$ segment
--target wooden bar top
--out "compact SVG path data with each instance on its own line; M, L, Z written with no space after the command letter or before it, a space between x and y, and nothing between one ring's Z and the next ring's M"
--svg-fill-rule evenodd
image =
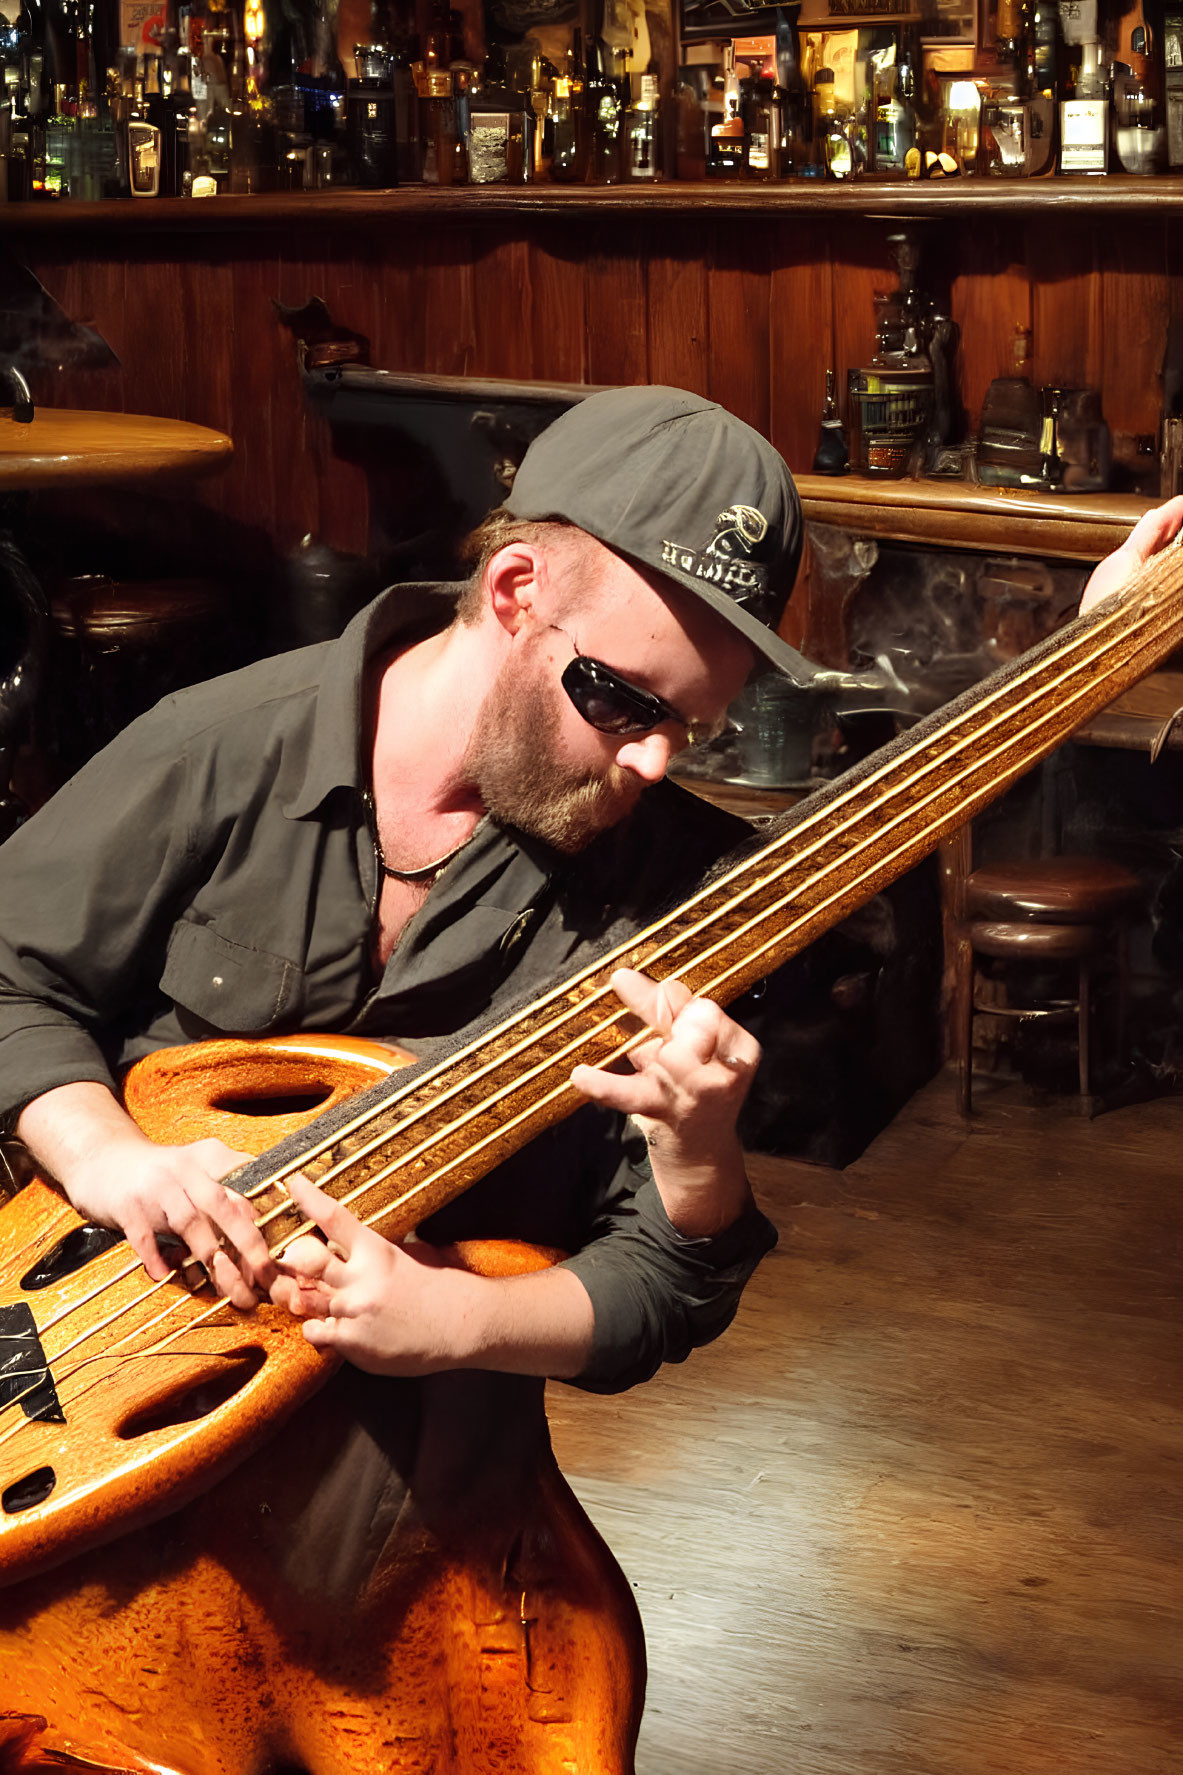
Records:
M1157 215L1165 209L1183 209L1183 177L1108 176L1100 178L1055 177L1033 180L962 177L941 181L859 179L851 182L800 179L768 183L736 180L632 182L609 186L547 184L436 187L417 183L378 192L353 188L193 199L126 200L93 202L62 200L5 205L0 213L0 229L13 234L63 230L196 231L302 225L315 228L454 217L472 221L482 217L577 214L582 212L736 214L828 214L897 220L1036 209L1064 216L1104 213Z
M1031 554L1094 562L1112 551L1154 501L1126 494L1058 494L974 485L964 481L889 479L856 475L832 476L797 474L794 478L807 520L837 525L886 540L1005 553Z
M31 491L71 484L93 486L150 477L204 475L227 465L233 452L232 440L223 433L185 421L114 412L96 412L38 407L32 422L20 424L7 415L0 417L0 492Z

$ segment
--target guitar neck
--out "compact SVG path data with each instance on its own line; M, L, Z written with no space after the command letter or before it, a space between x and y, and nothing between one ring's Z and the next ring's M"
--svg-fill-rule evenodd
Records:
M355 1101L342 1126L311 1125L294 1157L281 1148L250 1169L259 1179L300 1168L388 1237L399 1238L581 1102L567 1080L575 1063L605 1065L622 1058L639 1033L606 982L614 968L624 965L685 982L695 992L725 1005L897 878L1183 641L1183 553L1170 550L1152 560L1123 598L1109 600L926 719L817 795L810 797L723 864L691 898L622 946L399 1089L383 1086Z

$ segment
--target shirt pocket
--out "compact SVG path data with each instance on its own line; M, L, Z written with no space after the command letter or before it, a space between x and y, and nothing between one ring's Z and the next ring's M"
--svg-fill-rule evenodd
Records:
M177 1004L214 1028L231 1033L254 1033L271 1029L291 1018L303 1002L304 971L295 963L272 952L235 943L209 926L181 920L173 927L160 980L161 989Z

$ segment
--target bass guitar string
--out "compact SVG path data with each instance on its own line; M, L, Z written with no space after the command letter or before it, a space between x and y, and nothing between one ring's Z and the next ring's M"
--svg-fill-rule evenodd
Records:
M872 843L879 845L885 833L907 821L914 825L917 811L921 811L939 795L943 796L975 776L980 776L994 763L1042 728L1062 723L1065 712L1089 690L1085 684L1072 696L1061 699L1050 713L1040 715L1017 734L1011 732L990 752L976 754L968 767L951 780L943 777L941 784L921 800L912 799L902 812L884 826L879 827L871 840L864 838L860 845L844 852L842 862L846 864ZM615 1017L582 1034L572 1043L525 1074L517 1076L509 1087L476 1105L408 1153L400 1155L398 1162L360 1185L352 1194L338 1198L348 1204L368 1189L384 1181L398 1169L431 1149L436 1142L453 1139L458 1131L477 1117L487 1115L490 1109L534 1080L550 1071L586 1043L605 1033L619 1017ZM789 896L770 906L762 906L755 916L737 931L733 931L711 949L701 952L680 970L676 970L668 977L677 978L688 969L706 966L719 951L734 947L746 935L790 904L792 900L825 880L832 870L831 866L794 885ZM838 893L812 904L803 916L787 927L779 927L770 941L754 951L745 953L739 967L746 970L755 959L761 959L793 932L863 884L868 877L865 872L844 882ZM991 724L996 728L1002 720L1012 723L1023 715L1037 699L1043 701L1047 687L1041 686L1012 707L995 715ZM874 867L881 870L910 848L926 840L933 829L931 825L908 835L896 850L879 858ZM707 924L715 924L725 911L733 910L754 893L775 885L779 875L771 874L750 885L725 908L721 908ZM437 1172L417 1182L406 1194L395 1199L383 1211L382 1218L413 1199L444 1173ZM671 948L683 947L695 932L679 931L672 943L640 960L640 965L649 967ZM348 1173L355 1154L329 1169L319 1181L322 1186ZM892 793L898 801L900 793L922 781L924 772L915 771L900 784L893 786ZM704 996L710 996L738 970L734 965L703 989ZM500 1136L487 1138L452 1162L461 1165ZM826 833L824 841L829 847L855 822L848 821ZM1094 648L1093 654L1073 663L1073 674L1096 663L1097 652ZM615 1050L619 1055L648 1038L652 1032L644 1031L626 1048ZM877 808L873 805L860 814L858 823L863 824L874 817ZM536 1112L536 1104L525 1115L501 1127L512 1127ZM380 1136L367 1150L367 1157L384 1143ZM579 1009L583 1013L597 1001L590 997ZM1062 672L1052 687L1064 684L1066 674ZM980 742L984 731L980 729L971 737ZM555 1101L561 1090L540 1102ZM410 1124L404 1123L399 1129L390 1131L390 1138ZM795 871L800 860L795 854L791 866ZM947 751L942 753L942 767L947 761ZM267 1216L259 1224L266 1224Z
M769 877L748 885L744 892L739 899L748 898L753 892L760 891L774 878ZM772 846L768 847L767 851L762 853L755 859L750 860L748 866L748 871L764 857L782 846L784 840L776 840ZM1108 618L1104 625L1098 624L1093 627L1090 631L1090 638L1094 637L1096 632L1103 627L1108 628L1114 626L1114 618ZM843 829L842 827L837 827L832 829L824 835L824 841L835 840ZM403 1198L399 1198L388 1206L384 1213L376 1218L384 1218L386 1213L393 1212L395 1208L402 1204ZM986 703L978 703L975 707L971 714L979 715ZM270 1186L268 1182L264 1183L256 1187L252 1194L258 1193ZM1066 645L1059 650L1060 658L1069 653L1073 650ZM449 1129L445 1130L445 1134L454 1135L459 1124L454 1123ZM683 932L679 934L679 941L683 943L688 939L691 933ZM866 810L858 817L865 821L874 810ZM275 1214L267 1218L276 1218L281 1214L287 1212L286 1208L274 1212ZM599 1030L592 1032L596 1034L602 1033L605 1027L611 1028L611 1022L607 1025L601 1025ZM1003 693L997 691L994 695L994 701L1001 701ZM956 745L952 748L947 748L945 755L947 757L950 751L954 751L960 748ZM880 774L881 778L886 777L889 771L886 766ZM643 1031L637 1039L638 1042L646 1039L646 1033ZM814 884L808 881L802 884L803 889ZM607 997L607 989L603 989L599 996L603 997ZM1094 648L1093 657L1086 663L1092 663L1096 656L1096 649ZM635 941L640 943L648 933L642 933L642 936ZM1147 626L1145 621L1141 621L1136 627L1143 627ZM544 1067L535 1069L535 1074L539 1073L537 1072L548 1070ZM1013 693L1016 685L1012 685L1006 688ZM297 1163L307 1163L307 1154L305 1157ZM1050 662L1045 661L1040 663L1045 668ZM382 1180L390 1174L389 1169L383 1176ZM322 1184L328 1180L327 1176L321 1179ZM518 1086L525 1082L524 1080L517 1081ZM697 958L700 966L703 958ZM651 957L647 965L652 965L652 959ZM1129 624L1125 625L1128 634L1129 630ZM580 1008L585 1010L589 1007L586 1005ZM905 761L895 761L897 765L901 762L906 762L906 758ZM964 746L964 738L959 744ZM391 1130L391 1138L396 1131ZM914 771L912 780L914 780L916 774ZM371 1181L374 1182L380 1181L379 1178ZM472 1081L465 1081L470 1086ZM894 791L898 794L899 790L898 788ZM739 904L738 899L733 904ZM908 778L903 786L906 787ZM794 862L798 860L795 855ZM865 788L865 783L860 787ZM714 986L717 987L718 983L717 981ZM404 1163L406 1160L407 1154L404 1158ZM975 735L969 737L979 737ZM338 1167L339 1172L342 1167ZM362 1186L363 1190L367 1186ZM657 930L662 927L656 927ZM1031 697L1026 700L1030 701ZM849 820L846 825L850 824ZM605 964L601 963L601 967ZM1041 692L1036 694L1043 694ZM789 836L796 836L795 834Z
M737 899L733 901L733 905L738 905L743 899L750 898L752 893L761 890L775 880L776 876L770 876L761 881L749 884L741 895ZM766 852L760 853L759 857L749 860L745 872L748 871L765 856L781 847L788 837L799 836L799 832L789 834L784 837L774 841L773 845L769 846ZM717 991L722 983L738 970L735 965L730 969L710 983L704 990L708 994L713 991ZM389 1204L376 1215L373 1220L384 1218L388 1214L394 1211L395 1208L403 1204L404 1198L399 1198ZM620 1050L621 1053L629 1051L633 1047L647 1039L652 1032L642 1031L628 1043L626 1047ZM758 922L763 922L773 911L781 909L779 906L771 909L767 909L755 920L749 921L749 925L744 927L745 931L751 928L751 925ZM983 764L990 762L1007 748L1004 746L996 749L987 759L978 761L976 768L980 769ZM1139 628L1143 628L1149 625L1144 620L1135 625L1125 625L1127 638ZM943 761L947 759L950 754L961 748L967 742L963 741L951 748L947 748L943 754ZM203 1317L210 1315L228 1304L224 1302L218 1302L209 1308ZM837 838L840 828L834 828L824 835L823 841L828 841ZM462 1160L454 1162L462 1162L481 1150L487 1142L483 1142L476 1148L471 1150L462 1157ZM596 1034L602 1033L603 1030L611 1027L613 1022L618 1021L620 1013L606 1024L602 1024L598 1029L592 1033ZM979 715L986 704L985 700L983 702L976 705L970 713L973 715ZM799 923L807 922L808 916L816 916L823 907L819 906L812 909L812 913L808 914L802 920L796 921ZM372 1179L358 1191L354 1194L364 1193L365 1188L373 1187L380 1179ZM444 1134L450 1134L454 1133L457 1126L463 1125L463 1120L471 1118L462 1118L460 1123L454 1124L448 1129L444 1131ZM629 948L634 948L640 944L649 933L647 932L641 934ZM688 964L690 966L699 966L703 965L705 957L696 957L692 963ZM805 883L801 884L801 891L815 883L818 878L816 876ZM1090 627L1090 638L1092 638L1102 626L1101 623ZM1045 695L1044 689L1040 688L1025 700L1029 703L1032 700L1034 695ZM863 811L859 818L864 820L872 814L874 810L872 806L872 809ZM737 965L741 968L750 965L751 957L745 957L743 961ZM683 945L687 939L690 933L682 932L678 939ZM1040 661L1040 668L1036 669L1041 670L1047 667L1050 662L1048 660ZM994 693L995 700L1001 700L1006 691ZM298 1168L298 1163L307 1163L307 1154L291 1168ZM1104 625L1107 628L1113 626L1113 618L1107 619ZM967 775L973 774L972 770L969 772L963 772L958 781L964 780ZM1005 690L1013 692L1017 685L1013 684L1004 688ZM1071 649L1067 647L1060 650L1061 658L1065 653L1069 653ZM606 997L608 993L608 989L604 989L597 996L602 997ZM1095 651L1093 656L1085 662L1090 664L1095 662L1096 655ZM267 1182L256 1187L260 1191L268 1187ZM140 1327L137 1330L137 1334L142 1335L143 1331L150 1328ZM859 785L860 792L866 789L867 784L865 782ZM886 776L890 767L884 767L883 772L878 774ZM887 859L880 859L878 867L882 868ZM980 738L980 730L976 733L968 737L972 738ZM892 762L898 765L900 762L907 763L906 755L904 760L897 760ZM550 1094L552 1099L557 1096L562 1094L561 1091ZM519 1080L514 1088L518 1088L526 1081ZM1008 709L1005 713L1012 716L1016 711ZM773 939L774 943L783 936L783 933L778 933L778 937ZM285 1208L274 1212L277 1214L289 1211ZM654 935L663 927L653 927ZM1080 700L1080 693L1070 701L1076 701ZM734 932L731 939L732 945L736 939L736 935ZM548 1070L543 1067L535 1069L536 1072ZM174 1337L181 1334L179 1330L172 1334ZM1047 720L1035 725L1047 725ZM597 967L603 968L605 964L602 961ZM568 983L564 990L570 990L570 983ZM88 1362L94 1360L98 1360L98 1358L87 1358ZM160 1315L161 1319L167 1317L167 1313ZM1056 712L1054 710L1050 718L1054 718ZM763 949L767 950L771 945L765 945ZM652 965L652 959L651 957L647 965ZM586 1011L586 1005L579 1008ZM910 842L915 843L917 839L913 838ZM894 824L900 823L898 817ZM840 899L840 895L831 897ZM1024 681L1018 680L1019 686ZM943 786L946 790L949 785L947 784ZM471 1084L471 1081L465 1081L466 1084ZM417 1190L409 1193L412 1194L417 1193ZM1062 704L1057 707L1062 710ZM849 887L857 884L849 884L847 892ZM301 1230L311 1230L302 1227ZM794 858L795 863L800 859ZM827 901L821 904L824 905L829 903ZM321 1178L322 1183L327 1179ZM127 1271L122 1273L126 1274L131 1272ZM906 849L907 845L900 848ZM1010 744L1014 744L1013 738ZM77 1341L85 1341L83 1338ZM739 870L733 873L740 873ZM542 1101L549 1101L547 1098ZM781 901L781 906L785 903ZM568 1085L567 1090L571 1089ZM391 1169L399 1168L396 1166ZM516 1118L520 1120L525 1118ZM387 1173L383 1175L389 1175L388 1171ZM76 1346L70 1346L71 1349ZM1078 665L1076 669L1080 669ZM495 1097L492 1101L496 1101ZM136 1266L129 1266L133 1268Z
M864 821L874 813L874 806L857 812L853 819L835 823L810 844L800 845L801 836L808 836L809 825L823 820L832 807L775 839L763 850L736 867L730 875L702 890L667 919L638 934L629 944L601 959L564 983L546 998L531 1007L525 1018L511 1020L441 1065L439 1071L453 1071L459 1061L479 1051L481 1044L499 1039L517 1027L526 1026L527 1032L519 1047L497 1055L476 1071L451 1084L446 1091L434 1099L433 1107L437 1109L460 1092L468 1092L483 1076L504 1066L507 1061L536 1044L538 1040L583 1014L599 1000L610 996L610 989L603 985L572 1008L568 1006L551 1024L539 1027L537 1017L556 996L568 997L579 985L609 970L618 958L646 961L649 966L665 952L661 949L651 952L647 958L638 956L638 951L645 942L669 929L677 920L670 946L682 946L705 924L713 923L730 908L723 907L712 908L710 917L696 926L686 926L683 922L687 911L708 896L718 897L719 890L729 882L744 878L791 842L794 846L794 863L803 862L823 844L829 844L853 825ZM342 1138L355 1132L362 1132L392 1106L389 1102L367 1113L316 1148L308 1149L253 1189L251 1195L260 1192L298 1170ZM351 1161L368 1156L388 1140L402 1134L421 1117L421 1112L412 1112L405 1120L378 1134L371 1145L350 1154ZM738 906L743 899L763 890L773 876L750 880L731 905ZM981 736L981 729L975 729L953 746L943 749L940 762ZM891 793L897 795L932 768L926 764L911 777L891 785ZM876 776L882 778L907 766L910 758L906 754L880 769ZM1073 669L1094 664L1106 649L1094 648L1084 661L1074 660ZM1045 671L1070 650L1063 646L1058 653L1041 662L1038 670ZM1014 693L1026 680L1016 680L1002 691L993 693L994 700ZM979 715L988 702L978 703L962 718L963 722ZM850 793L862 796L872 779L865 779ZM428 1073L411 1088L417 1093L419 1086L431 1082L434 1075ZM1126 638L1137 631L1127 623L1124 628ZM1098 624L1088 632L1090 641L1102 625ZM1045 689L1041 685L1034 694L1043 696ZM1015 712L1008 709L1002 712L1004 716Z

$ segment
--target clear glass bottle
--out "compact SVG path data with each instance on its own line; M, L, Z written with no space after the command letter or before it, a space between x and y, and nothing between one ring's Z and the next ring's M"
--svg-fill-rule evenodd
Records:
M1060 103L1060 172L1066 174L1101 175L1107 173L1109 125L1107 96L1099 41L1091 40L1081 46L1080 70L1076 78L1073 96Z
M662 123L659 93L659 77L655 66L638 76L637 91L625 114L623 125L624 138L623 159L625 174L629 180L648 182L660 180L663 176L662 145Z
M474 184L522 184L527 176L527 119L522 99L507 83L503 57L493 48L487 58L483 74L468 94L468 119L467 150L470 182Z
M149 100L158 90L158 57L153 54L142 57L127 122L127 150L130 195L134 198L154 198L159 195L161 175L161 148L160 129L149 113Z
M606 68L604 59L608 52L596 42L589 47L587 93L591 132L590 175L594 183L611 184L619 182L622 171L622 123L625 104L618 80Z
M467 152L463 152L459 135L454 88L450 69L441 65L436 46L429 40L423 61L414 64L418 101L422 182L444 186L462 182L467 168Z
M1111 107L1112 143L1116 165L1121 171L1138 176L1152 175L1161 170L1165 163L1166 135L1162 108L1152 82L1146 53L1147 33L1143 24L1132 32L1130 64L1113 64Z
M675 121L675 175L679 180L700 181L707 176L707 69L695 66L684 66L678 69L678 79L674 93Z
M854 173L854 157L846 121L841 115L835 92L835 78L833 70L824 67L817 70L814 88L814 132L815 146L827 177L837 180L849 179Z
M397 145L395 97L388 54L382 45L355 45L354 52L357 74L346 83L346 149L351 182L356 186L369 189L389 189L398 184Z
M552 137L551 178L560 183L583 183L587 176L588 147L585 96L586 87L581 29L575 26L571 48L567 50L563 68L553 79L550 100L550 116Z
M774 80L764 75L741 83L741 104L745 127L745 175L761 183L781 178L781 155L782 133L781 108L782 92Z
M723 81L723 112L721 120L710 128L707 175L715 178L739 178L745 170L747 144L739 79L736 71L734 43L725 45Z

